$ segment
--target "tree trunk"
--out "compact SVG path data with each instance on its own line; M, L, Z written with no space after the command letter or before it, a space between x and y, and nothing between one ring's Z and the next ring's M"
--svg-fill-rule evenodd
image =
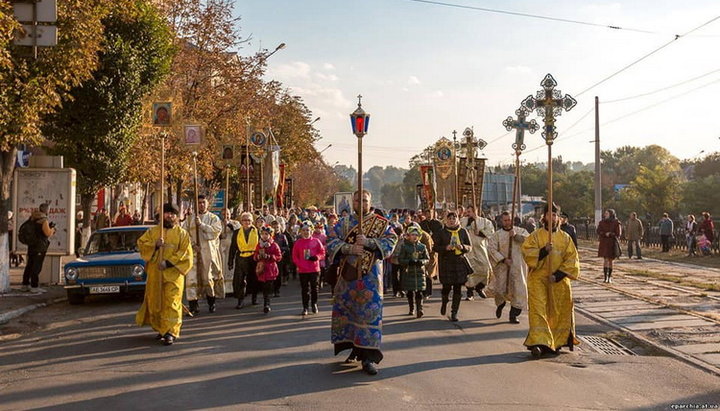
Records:
M147 206L149 190L150 190L150 183L146 183L145 188L143 193L141 209L141 219L143 223L147 220L146 212L148 207Z
M17 150L14 148L9 151L0 152L0 228L0 293L6 293L10 291L10 287L8 237L8 212L11 206L9 203L10 197L10 188L16 161ZM20 224L16 224L18 228Z
M181 207L182 191L183 182L181 178L176 181L176 204L180 207Z
M92 204L95 198L95 194L92 193L88 194L81 194L81 209L83 212L83 219L82 223L83 229L82 228L81 248L84 248L91 233L91 227L92 219L91 210Z

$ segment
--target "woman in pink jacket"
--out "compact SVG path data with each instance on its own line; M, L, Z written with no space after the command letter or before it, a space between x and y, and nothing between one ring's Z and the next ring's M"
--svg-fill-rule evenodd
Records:
M302 226L298 240L294 243L292 254L293 262L296 266L300 279L303 308L302 315L304 316L308 314L309 304L312 304L312 311L314 314L318 312L318 280L320 273L320 261L324 260L325 256L325 248L320 239L312 236L313 227L311 222L305 222Z
M282 256L279 246L274 242L273 237L274 231L272 227L266 225L261 227L260 232L260 238L253 257L257 263L256 270L258 285L263 290L264 306L264 312L268 314L271 310L270 305L270 295L273 290L273 282L278 277L279 271L277 262L281 260Z

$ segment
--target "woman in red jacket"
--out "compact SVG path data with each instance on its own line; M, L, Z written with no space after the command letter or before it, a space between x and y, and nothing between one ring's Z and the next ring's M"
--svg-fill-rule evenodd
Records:
M270 295L273 290L273 284L279 273L277 262L281 260L282 256L279 246L274 242L273 237L274 231L272 227L266 225L260 228L260 238L253 257L257 263L256 268L257 281L259 286L263 291L264 305L264 312L268 314L271 310L270 305Z
M616 217L615 210L611 209L606 209L603 215L603 220L598 224L597 231L599 241L598 256L604 259L603 265L604 279L604 283L612 283L612 278L613 260L619 257L619 246L617 246L617 242L621 235L621 225Z
M312 236L313 226L311 222L307 221L303 223L300 232L300 237L296 241L293 247L292 255L293 261L297 268L297 272L300 278L303 308L302 315L304 316L308 314L309 304L311 304L313 314L318 313L318 280L320 273L320 261L324 260L325 256L325 248L319 238Z

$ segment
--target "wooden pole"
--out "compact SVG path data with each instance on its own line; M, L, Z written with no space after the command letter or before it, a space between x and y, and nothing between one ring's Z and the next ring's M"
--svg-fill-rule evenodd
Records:
M224 206L224 210L228 210L229 198L229 180L230 166L226 164L226 174L225 185Z
M519 177L520 173L519 168L519 164L520 150L516 151L515 172L515 176L513 188L512 202L511 211L511 230L514 229L514 220L516 213L516 199L518 198L519 190ZM513 239L511 235L509 242L509 251L508 255L511 260L512 258L512 243Z
M244 211L248 212L252 212L251 190L250 185L250 156L249 152L250 150L249 133L249 129L246 133L246 154L245 152L246 160L246 165L245 163L246 171L246 202Z
M358 192L360 203L360 208L358 212L358 234L362 235L363 230L362 230L364 210L363 207L363 193L362 160L362 137L358 137Z
M548 214L546 214L546 222L549 233L549 239L548 244L552 245L552 239L554 220L552 216L553 212L553 176L552 153L552 141L548 141L548 146L548 194L547 198L548 202ZM549 276L553 274L552 266L551 251L547 256L547 264L549 272Z
M166 133L164 130L161 134L161 155L160 166L161 170L160 177L160 208L158 214L158 221L160 233L160 238L163 244L159 250L159 256L157 261L160 262L164 260L164 241L165 237L164 218L164 204L165 200L164 198L165 168L165 145ZM158 270L159 303L160 311L161 313L163 309L162 287L163 289L163 275L162 271Z
M204 267L202 259L202 250L200 232L200 228L197 220L200 218L199 209L199 189L197 169L197 159L198 153L193 151L192 155L193 159L194 189L195 193L195 211L194 215L196 220L195 222L195 230L197 246L197 260L196 269L198 285L202 287L202 281L201 272L203 267Z

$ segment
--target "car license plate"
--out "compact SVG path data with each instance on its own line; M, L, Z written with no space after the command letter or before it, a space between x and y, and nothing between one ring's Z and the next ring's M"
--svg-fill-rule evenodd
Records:
M95 294L114 293L119 293L120 291L120 286L94 286L89 288L90 295L91 294Z

